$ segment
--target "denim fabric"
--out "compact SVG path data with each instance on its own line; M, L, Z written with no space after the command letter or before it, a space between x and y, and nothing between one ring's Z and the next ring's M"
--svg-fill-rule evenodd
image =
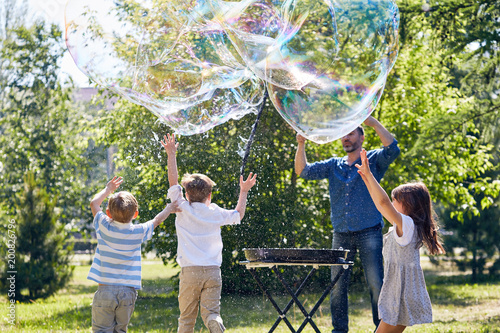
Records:
M341 248L350 250L346 260L353 261L357 251L359 251L360 259L362 263L365 277L369 287L370 292L373 320L376 327L379 323L378 308L378 300L383 281L383 262L382 249L383 243L382 228L377 226L360 231L343 233L334 232L333 237L333 249ZM348 297L349 283L352 267L351 265L341 277L332 290L330 304L331 306L333 333L348 332ZM337 274L338 270L343 269L341 266L332 266L332 278Z
M134 309L137 296L137 291L132 287L125 286L99 285L98 289L94 295L92 306L92 328L93 332L106 333L118 333L127 332L127 328Z
M347 157L339 158L335 157L328 160L307 164L300 176L305 179L313 180L324 179L329 179L329 188L331 211L331 220L333 228L336 232L349 232L361 230L378 225L383 226L383 220L381 215L374 204L368 191L361 177L358 173L355 164L362 164L360 159L351 165L347 165ZM366 153L370 164L370 168L375 178L379 182L387 170L390 164L396 159L400 152L396 139L390 145L381 149L371 150Z

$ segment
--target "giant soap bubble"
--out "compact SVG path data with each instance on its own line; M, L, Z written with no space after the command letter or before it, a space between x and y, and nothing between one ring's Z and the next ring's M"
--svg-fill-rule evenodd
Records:
M238 118L250 112L255 112L262 99L264 86L238 57L237 53L227 48L227 37L216 23L206 22L191 3L166 1L129 1L93 0L89 1L69 1L66 10L66 39L68 48L79 68L96 82L113 90L135 103L145 106L178 133L187 134L201 133L232 118Z
M262 101L265 89L277 110L294 129L312 141L323 143L332 141L350 132L367 118L375 108L382 94L387 76L397 58L399 13L393 0L320 0L166 1L100 0L96 2L70 0L66 13L66 36L68 48L80 69L98 83L112 89L134 102L145 106L177 132L183 134L201 133L232 118L237 118L254 111Z

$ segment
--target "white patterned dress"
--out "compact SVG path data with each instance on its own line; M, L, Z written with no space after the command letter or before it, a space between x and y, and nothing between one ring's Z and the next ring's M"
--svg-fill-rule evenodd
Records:
M389 232L384 235L383 246L384 268L384 280L379 299L378 305L379 317L386 323L394 326L398 325L411 326L417 324L432 323L432 309L430 299L426 287L423 273L420 263L420 256L419 251L416 247L416 238L417 234L414 230L413 220L408 216L401 214L403 222L403 237L397 235L395 227L389 229Z

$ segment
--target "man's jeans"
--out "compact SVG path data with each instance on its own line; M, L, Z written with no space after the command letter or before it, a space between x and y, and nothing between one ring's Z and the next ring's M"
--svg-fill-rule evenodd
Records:
M333 249L341 248L350 250L347 259L349 261L354 261L355 254L359 250L360 259L362 263L365 277L369 287L371 299L373 321L376 327L380 321L378 314L378 300L383 281L382 230L381 226L374 227L355 232L337 233L333 232ZM331 306L333 333L348 332L348 295L349 283L352 267L351 265L346 272L341 277L331 292ZM332 266L332 280L334 278L342 266Z

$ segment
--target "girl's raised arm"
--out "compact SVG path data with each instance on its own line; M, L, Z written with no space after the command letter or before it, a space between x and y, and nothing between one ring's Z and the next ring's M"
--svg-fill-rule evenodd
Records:
M369 167L369 163L366 150L362 148L361 157L362 165L356 164L359 173L366 185L373 201L380 213L393 225L397 226L398 235L402 236L402 218L400 213L394 207L388 195L387 194L374 177Z

